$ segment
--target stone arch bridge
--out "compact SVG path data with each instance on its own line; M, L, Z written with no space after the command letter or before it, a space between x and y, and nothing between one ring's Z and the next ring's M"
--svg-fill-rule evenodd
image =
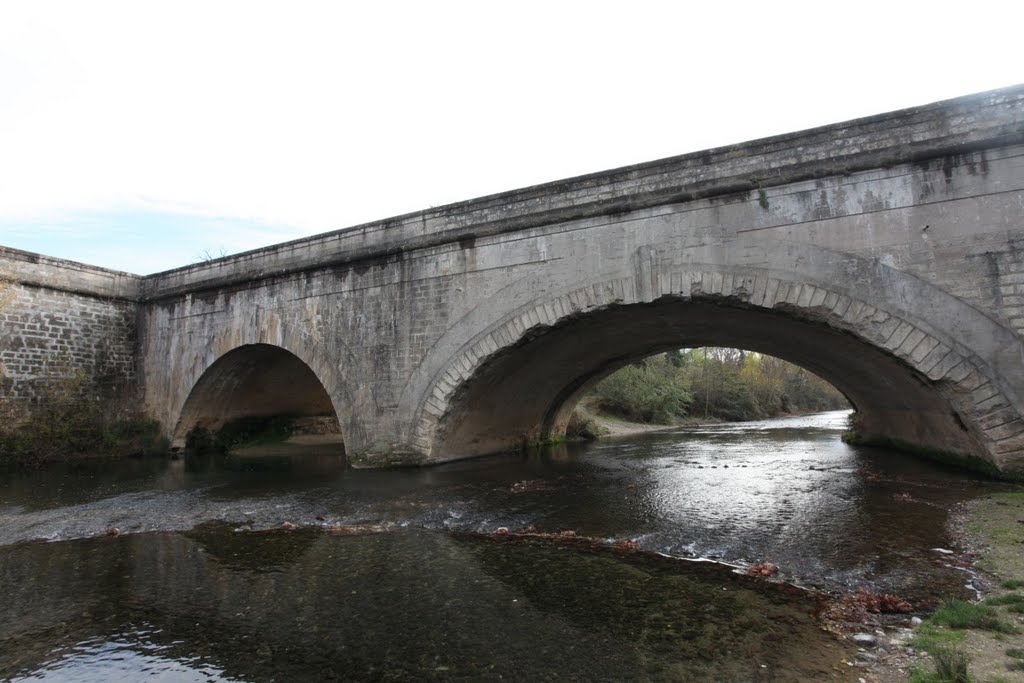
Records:
M857 430L864 440L951 455L1002 474L1024 475L1024 87L1018 87L518 190L352 228L140 278L5 249L1 262L16 278L23 301L53 292L105 301L122 314L125 366L142 406L178 444L195 424L214 426L235 416L280 413L337 416L351 461L362 466L433 463L504 450L562 434L576 399L595 381L634 359L673 348L718 344L764 352L800 364L835 384L857 409Z

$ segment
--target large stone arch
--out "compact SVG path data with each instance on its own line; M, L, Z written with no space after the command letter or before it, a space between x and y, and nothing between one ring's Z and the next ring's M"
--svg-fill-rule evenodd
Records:
M630 359L675 346L713 344L742 346L780 356L809 368L838 386L858 408L863 436L870 440L954 454L1007 473L1024 470L1024 426L1019 395L1022 347L1014 334L978 310L924 282L876 261L801 245L787 245L784 252L750 240L737 240L710 248L639 247L631 267L534 300L511 311L467 339L433 377L418 407L410 443L431 462L511 448L515 442L555 435L563 426L574 399L592 382ZM585 344L603 320L625 324L643 321L648 334L660 321L676 320L674 336L669 322L661 325L664 334L615 343L598 355L587 355L589 367L571 366L569 343ZM488 401L509 406L536 404L502 434L490 438L482 431L465 430L466 421ZM540 362L551 378L530 395L526 360ZM783 343L789 334L808 336L818 348ZM677 327L688 323L707 328L692 334ZM517 373L526 373L524 382L509 379ZM757 342L758 326L767 334ZM556 371L558 362L571 367Z
M173 430L172 445L182 447L189 431L197 426L213 430L236 418L287 415L303 418L327 418L339 432L338 414L330 395L315 371L298 356L280 346L264 343L238 345L222 354L206 367L193 384L182 406Z

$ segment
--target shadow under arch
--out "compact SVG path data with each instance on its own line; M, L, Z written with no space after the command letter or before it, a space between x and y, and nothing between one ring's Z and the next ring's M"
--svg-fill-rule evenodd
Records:
M686 298L667 296L648 303L615 304L566 316L549 326L542 325L487 357L447 398L446 408L436 421L430 459L440 461L517 448L523 443L561 436L580 397L596 382L632 361L664 351L686 347L717 346L741 348L771 355L804 367L837 387L857 410L858 433L868 441L887 441L956 454L976 461L987 460L982 444L958 413L954 395L903 360L847 331L803 315L799 309L753 307L735 299L713 296Z
M187 433L197 426L213 431L234 419L249 417L268 417L286 415L300 419L300 431L337 434L340 446L341 431L335 407L323 384L314 371L296 355L279 346L259 343L239 346L224 354L207 368L193 386L184 404L173 434L172 445L178 448L183 447Z

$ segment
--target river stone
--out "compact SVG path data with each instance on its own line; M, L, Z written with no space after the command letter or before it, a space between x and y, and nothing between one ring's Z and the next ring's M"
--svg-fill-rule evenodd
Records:
M862 647L875 647L877 643L877 639L874 635L866 633L860 633L850 636L850 640Z

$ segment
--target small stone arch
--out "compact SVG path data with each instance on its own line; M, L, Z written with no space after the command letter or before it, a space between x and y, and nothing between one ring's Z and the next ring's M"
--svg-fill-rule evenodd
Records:
M939 336L915 320L821 284L763 271L707 267L691 268L660 267L646 270L643 274L602 280L523 307L474 337L435 376L420 405L412 439L414 446L434 461L480 454L475 452L442 453L444 428L460 395L481 372L507 354L563 326L633 307L675 304L729 309L753 316L750 321L787 319L821 332L824 343L859 343L875 355L859 367L876 375L871 380L882 393L890 382L928 402L929 420L919 420L912 429L901 429L899 421L915 421L912 408L891 419L875 416L875 426L867 425L869 439L926 450L948 451L977 465L1005 472L1024 469L1024 419L1000 386L996 375L969 350ZM545 425L521 436L526 440L557 435L544 431L563 427L572 404L589 382L583 381L552 399L562 404L545 406ZM772 353L810 368L845 392L859 410L871 413L870 405L857 405L857 396L843 388L843 378L826 366L816 367L814 353L795 358ZM625 355L614 360L621 365L628 360Z
M205 369L193 385L184 403L173 432L172 446L179 448L184 445L186 435L195 427L203 427L212 431L237 418L288 415L296 418L300 428L311 433L336 434L340 443L341 435L337 411L325 386L314 370L295 354L277 345L262 343L239 345L223 354Z

